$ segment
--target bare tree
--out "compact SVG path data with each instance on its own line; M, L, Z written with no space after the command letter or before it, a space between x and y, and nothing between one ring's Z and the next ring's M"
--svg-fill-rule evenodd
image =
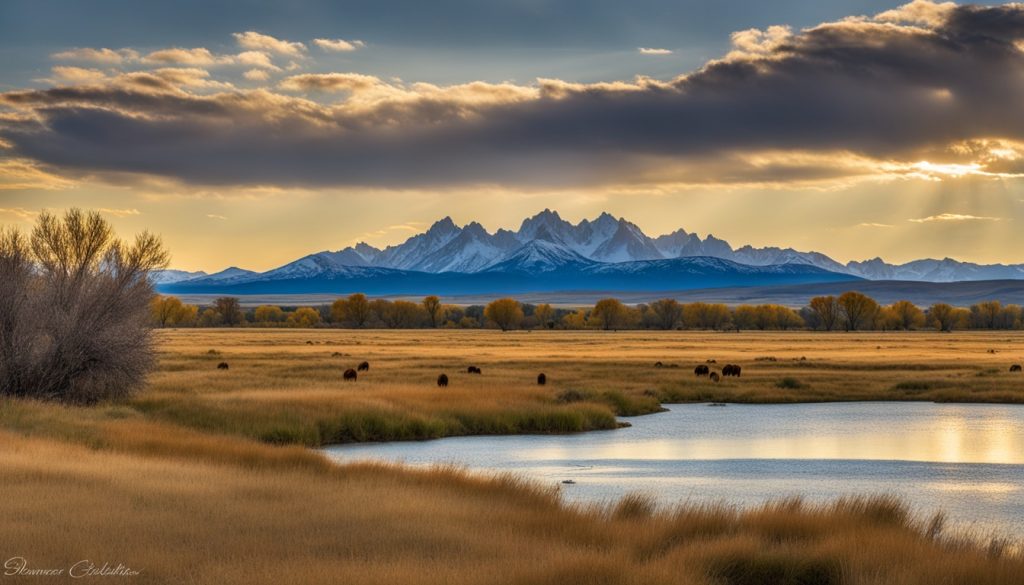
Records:
M152 363L150 319L150 303L154 295L148 273L166 266L168 256L159 238L144 232L129 245L116 238L111 227L99 214L70 210L62 219L48 213L41 214L29 238L10 230L0 235L0 394L77 403L93 403L100 400L125 396L140 387Z

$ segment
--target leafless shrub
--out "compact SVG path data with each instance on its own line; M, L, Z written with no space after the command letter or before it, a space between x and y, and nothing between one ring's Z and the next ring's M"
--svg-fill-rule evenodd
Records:
M99 214L70 210L62 219L48 213L41 214L29 238L11 229L0 233L0 394L82 404L126 396L140 386L153 361L147 309L154 293L148 277L150 271L166 266L168 257L160 239L144 232L129 245L116 238L110 225Z

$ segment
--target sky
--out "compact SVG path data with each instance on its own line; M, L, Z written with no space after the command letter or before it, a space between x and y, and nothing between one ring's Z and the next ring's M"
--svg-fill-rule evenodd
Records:
M1024 263L1024 31L1024 5L857 1L530 0L184 1L179 2L8 0L0 1L0 225L28 229L41 210L96 209L125 236L147 229L163 236L179 269L216 271L231 264L264 271L319 250L336 250L363 240L378 247L398 243L447 215L461 225L476 220L490 230L516 228L523 219L549 207L573 222L607 212L630 219L653 237L680 228L739 244L772 245L823 252L841 261L881 257L894 263L932 256L987 263Z

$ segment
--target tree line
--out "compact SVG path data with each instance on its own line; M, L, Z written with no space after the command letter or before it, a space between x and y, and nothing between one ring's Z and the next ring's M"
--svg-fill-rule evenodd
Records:
M719 303L683 303L668 298L632 306L613 298L599 300L593 307L567 308L543 304L523 303L511 298L498 299L486 305L461 306L442 303L439 297L430 295L420 301L371 299L360 292L341 298L328 305L291 307L266 304L246 309L235 297L222 297L205 307L186 304L171 295L154 298L150 309L152 323L159 327L326 327L392 329L436 328L560 329L575 330L590 329L613 330L640 329L682 330L821 330L825 331L906 330L1024 329L1021 306L986 300L966 308L937 303L923 309L904 299L885 306L860 292L850 291L837 296L817 296L799 310L776 304L742 305L732 307Z

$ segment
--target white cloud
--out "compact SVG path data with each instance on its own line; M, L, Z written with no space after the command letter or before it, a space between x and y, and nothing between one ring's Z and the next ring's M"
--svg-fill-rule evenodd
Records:
M102 71L97 69L68 66L55 66L50 69L56 80L74 83L97 83L105 80L108 76Z
M313 43L323 50L330 52L350 52L365 47L365 43L360 40L347 41L342 39L318 39L313 40Z
M269 52L289 56L295 58L302 57L306 50L306 46L302 43L283 40L253 31L249 31L242 33L234 33L233 35L240 46L246 49Z
M193 65L207 66L219 63L225 63L230 61L231 57L221 57L215 56L212 52L205 48L193 48L189 49L183 48L173 47L165 49L154 51L145 56L142 61L148 63L169 63Z
M56 53L51 55L52 59L64 60L87 61L110 64L119 64L125 61L130 61L137 60L139 56L138 52L132 49L124 48L116 50L107 48L77 48Z
M1000 221L1002 218L983 216L978 216L966 214L946 213L935 215L922 218L910 219L908 221L915 223L948 222L979 221Z
M237 55L236 59L239 64L250 67L268 69L276 71L281 69L273 64L268 54L261 51L246 51Z
M895 226L888 224L873 222L864 222L856 225L855 227L872 228L891 228Z
M270 75L266 70L262 69L251 69L244 72L243 75L244 78L251 81L265 81L269 79Z
M229 219L225 216L216 214L207 214L206 217L211 219L220 220L225 220Z
M638 50L641 54L646 55L667 55L674 54L672 50L661 48L653 48L639 47Z

